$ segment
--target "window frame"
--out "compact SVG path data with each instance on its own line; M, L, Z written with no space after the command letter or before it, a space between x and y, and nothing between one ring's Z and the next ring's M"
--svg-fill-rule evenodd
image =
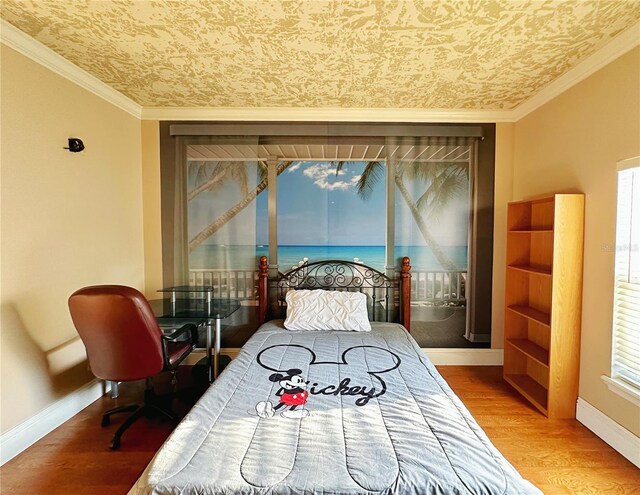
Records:
M617 320L618 316L617 307L619 298L623 296L619 292L617 280L619 276L618 265L621 256L632 257L633 248L637 249L631 241L623 246L617 245L619 233L621 196L620 195L620 173L631 170L640 177L640 156L618 161L616 177L617 181L616 202L616 234L614 247L613 302L611 340L611 353L610 376L602 375L601 378L610 390L636 405L640 406L640 385L620 371L620 366L617 354L616 336L618 332L617 327ZM630 209L635 194L640 195L640 191L632 190L630 201ZM638 361L640 365L640 355Z

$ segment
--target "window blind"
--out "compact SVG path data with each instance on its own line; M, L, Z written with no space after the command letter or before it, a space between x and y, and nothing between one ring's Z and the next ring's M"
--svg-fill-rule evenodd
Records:
M615 271L612 373L613 377L620 378L640 388L640 166L631 168L621 167L618 173L618 192L615 261Z

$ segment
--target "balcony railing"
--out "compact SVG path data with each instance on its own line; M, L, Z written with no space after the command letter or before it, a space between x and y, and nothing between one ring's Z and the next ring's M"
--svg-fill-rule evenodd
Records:
M256 301L258 296L257 288L258 280L258 271L246 270L216 269L191 269L189 272L189 284L195 286L201 286L208 285L214 287L214 297Z
M447 271L417 271L411 270L411 298L412 302L423 302L430 303L434 305L460 305L466 302L466 282L467 270Z
M411 302L425 303L429 305L460 305L466 302L466 271L412 271L411 290ZM199 286L208 285L214 287L214 297L236 299L250 301L257 301L258 271L222 269L193 269L189 271L189 285Z

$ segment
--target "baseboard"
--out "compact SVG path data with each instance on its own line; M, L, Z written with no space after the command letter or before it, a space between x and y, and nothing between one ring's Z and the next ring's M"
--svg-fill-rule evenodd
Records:
M52 404L22 423L9 430L0 436L0 465L4 464L19 454L109 391L108 385L101 380L95 379L80 388Z
M470 332L468 336L463 336L469 341L475 343L489 343L491 340L491 336L490 334L482 333L478 333Z
M477 366L498 366L503 364L503 349L478 349L456 348L421 348L435 365L460 365Z
M221 354L226 355L233 359L239 354L242 349L240 348L222 348L221 350Z
M640 438L629 431L620 425L583 399L578 397L576 415L576 419L636 466L640 468Z

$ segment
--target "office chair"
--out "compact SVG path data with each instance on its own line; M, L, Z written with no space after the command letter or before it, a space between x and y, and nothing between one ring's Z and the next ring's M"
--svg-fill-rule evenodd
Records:
M159 406L150 384L150 378L163 371L170 371L173 375L173 384L178 366L196 346L198 338L196 325L188 324L167 336L163 334L148 302L140 292L130 287L114 285L83 287L72 294L68 302L72 320L86 348L90 369L97 378L116 382L146 379L147 383L143 404L117 407L104 412L101 426L109 425L111 414L135 411L116 431L110 449L120 448L121 437L125 430L141 417L157 413L175 422L175 415Z

